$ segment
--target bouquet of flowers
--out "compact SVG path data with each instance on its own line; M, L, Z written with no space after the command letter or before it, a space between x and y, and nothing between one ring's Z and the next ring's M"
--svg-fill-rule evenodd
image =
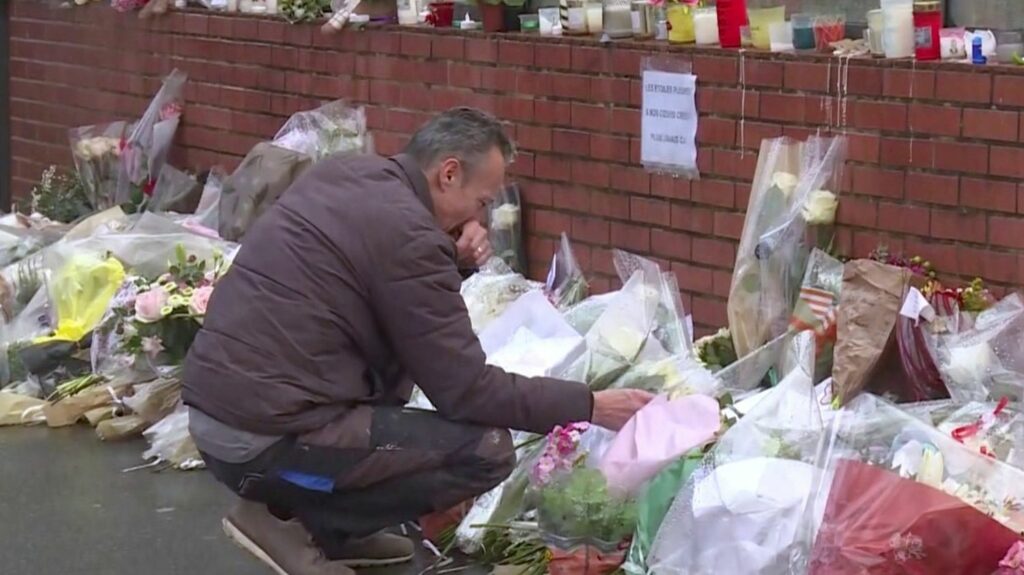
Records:
M93 353L94 364L100 371L125 366L130 361L137 367L147 365L161 375L182 363L192 342L202 323L216 283L228 267L221 253L215 253L210 262L187 253L180 244L167 272L153 280L138 276L128 277L114 298L101 329L93 336L97 340Z
M1024 440L1024 417L1019 410L1008 406L1008 402L1005 398L996 404L972 402L961 407L936 426L942 432L980 454L995 458L1024 470L1024 445L1017 445Z
M560 241L560 246L557 252L552 256L552 260L546 280L545 291L559 310L567 310L586 299L588 292L587 282L573 252L568 236L563 232Z
M810 246L828 247L836 208L835 195L823 188L837 189L845 150L845 140L841 138L829 139L812 138L803 144L786 139L765 140L762 144L752 192L737 256L728 303L729 324L739 358L746 355L786 331L793 307L796 302ZM805 236L808 229L815 230L815 238L810 240Z
M790 554L806 545L800 530L806 496L820 476L814 462L823 425L817 398L809 374L796 369L766 394L752 409L724 434L681 488L665 517L651 547L647 563L649 572L661 575L709 575L723 573L741 573L753 575L788 574Z
M31 211L58 222L70 223L92 212L92 208L89 202L88 195L84 181L77 172L68 173L58 172L56 166L50 165L43 173L40 181L31 191Z
M136 210L142 209L152 195L165 163L184 108L183 89L188 76L179 70L175 70L164 79L162 86L139 121L133 124L120 145L121 160L115 199L117 204Z
M114 122L106 125L87 126L71 129L69 135L76 170L85 188L88 203L92 210L101 211L117 205L117 192L118 180L121 169L121 160L122 144L128 129L126 122Z
M809 559L810 574L836 574L872 572L909 573L992 574L1020 537L1024 524L1024 472L966 447L944 433L871 394L864 394L836 413L817 460L824 478L811 494L808 519L809 533L816 535Z
M518 185L512 184L505 187L500 194L498 200L488 211L488 224L490 241L496 255L500 258L514 271L518 273L527 273L527 262L522 234L521 213L521 199Z
M500 258L494 257L475 274L463 282L460 291L469 313L474 332L480 333L515 301L524 294L540 289L541 285L527 279L514 271Z

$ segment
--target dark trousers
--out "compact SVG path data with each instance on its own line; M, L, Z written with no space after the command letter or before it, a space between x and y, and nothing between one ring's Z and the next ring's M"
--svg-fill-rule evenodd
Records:
M436 511L447 510L498 485L511 473L516 460L509 431L447 421L436 413L392 407L364 407L336 423L315 432L283 439L252 461L241 464L226 463L202 454L213 475L242 498L265 503L276 516L299 519L328 558L340 558L340 549L348 539L362 537Z

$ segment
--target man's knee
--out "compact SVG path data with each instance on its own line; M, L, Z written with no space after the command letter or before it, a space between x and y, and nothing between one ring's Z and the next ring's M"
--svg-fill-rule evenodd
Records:
M483 466L489 478L498 483L508 477L516 466L516 456L511 435L508 430L494 428L486 430L477 449L476 455L483 461Z

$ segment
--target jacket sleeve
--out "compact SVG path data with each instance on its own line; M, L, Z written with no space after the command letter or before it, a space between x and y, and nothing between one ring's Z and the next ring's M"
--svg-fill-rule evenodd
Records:
M472 327L460 291L460 275L454 260L453 247L439 231L421 222L418 227L408 228L379 240L390 247L391 256L386 262L380 262L369 283L370 298L374 313L405 369L443 416L453 420L547 434L555 425L592 419L593 395L585 384L546 378L530 378L508 373L499 368L485 364L485 355Z

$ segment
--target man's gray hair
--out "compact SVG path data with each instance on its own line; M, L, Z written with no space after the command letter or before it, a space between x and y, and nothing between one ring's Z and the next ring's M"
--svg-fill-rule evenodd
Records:
M439 114L422 126L413 136L405 148L404 153L410 156L425 170L431 168L438 162L450 157L456 157L464 164L467 171L473 171L480 161L492 148L497 147L508 164L513 160L515 153L514 144L505 133L501 124L495 117L478 109L467 107L456 107Z

